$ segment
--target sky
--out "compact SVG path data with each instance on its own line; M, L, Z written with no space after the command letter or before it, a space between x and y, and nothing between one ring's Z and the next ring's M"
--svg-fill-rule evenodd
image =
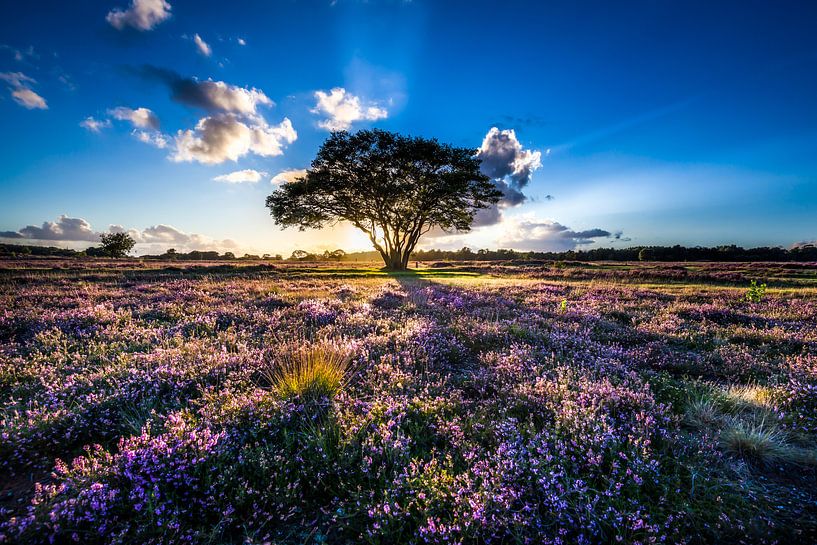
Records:
M482 159L483 170L506 194L497 207L480 213L471 232L423 239L421 247L557 250L680 244L695 245L789 246L817 239L817 2L768 1L519 2L358 0L209 2L204 0L89 0L37 2L4 2L0 35L0 241L84 248L97 242L101 232L127 231L135 238L137 254L196 249L288 255L292 250L368 249L366 236L347 226L304 232L277 228L264 205L266 195L307 167L330 130L380 128L472 148Z

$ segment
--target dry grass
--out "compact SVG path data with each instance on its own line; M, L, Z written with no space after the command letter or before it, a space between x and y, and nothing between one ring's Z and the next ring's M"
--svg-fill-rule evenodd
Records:
M789 444L786 434L779 430L774 423L769 423L764 420L753 423L738 419L732 419L721 433L721 442L724 450L738 456L760 467L781 469L787 467L795 467L807 470L814 470L817 466L817 452L811 449L803 448Z
M351 356L348 351L330 343L321 343L304 348L296 349L287 352L278 360L276 365L265 373L265 377L274 390L284 399L297 399L307 402L314 402L334 398L347 383L350 368Z
M688 402L683 417L684 423L691 428L703 432L718 432L722 450L748 463L755 468L774 470L793 468L810 471L817 469L817 450L792 444L788 435L779 428L774 416L775 389L755 384L735 385L716 390L710 394L700 394Z
M733 385L727 388L723 394L723 401L726 409L730 412L739 412L747 410L772 410L774 407L774 390L768 387L755 384L747 385Z
M753 424L741 420L733 419L721 433L721 442L724 450L747 460L756 465L769 468L778 466L789 461L789 453L785 443L785 437L777 428L763 421Z

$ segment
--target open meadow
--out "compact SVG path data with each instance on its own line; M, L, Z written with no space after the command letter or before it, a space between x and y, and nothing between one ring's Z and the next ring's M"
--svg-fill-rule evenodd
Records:
M242 264L30 259L0 261L0 542L11 543L617 543L811 543L817 541L817 268L814 264L612 263L559 262L427 264L407 272L387 273L371 265Z

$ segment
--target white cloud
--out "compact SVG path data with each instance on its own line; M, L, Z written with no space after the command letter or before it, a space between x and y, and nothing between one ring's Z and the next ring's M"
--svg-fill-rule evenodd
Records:
M270 106L274 104L260 89L240 87L220 81L200 81L194 78L183 77L172 71L152 66L145 66L138 72L147 78L161 81L170 88L173 100L185 104L198 107L214 113L200 119L193 129L179 130L174 137L175 149L170 158L175 161L195 161L207 164L218 164L228 160L235 161L249 153L267 157L281 155L285 146L297 140L297 134L288 118L276 125L269 125L258 110L261 105Z
M194 130L179 130L175 138L176 152L170 157L175 161L196 161L206 164L218 164L228 160L235 161L250 152L262 156L276 156L282 154L284 147L297 139L297 134L287 117L278 125L270 126L260 117L244 120L232 115L220 115L202 118L197 124Z
M318 104L310 111L315 114L329 116L318 123L319 127L329 130L348 130L355 121L372 121L386 118L388 114L387 110L372 103L363 103L359 97L347 92L345 88L337 87L327 92L318 90L314 94Z
M169 142L167 136L159 132L153 131L151 132L139 130L134 130L132 134L141 142L151 145L158 148L163 149L167 147Z
M499 247L510 248L518 250L555 251L565 251L574 249L578 246L592 244L597 238L621 238L621 233L612 233L606 230L597 228L579 231L575 231L553 220L528 217L507 219L499 226L504 230L496 241Z
M49 109L44 98L31 89L30 85L37 82L33 79L20 72L7 72L5 73L0 73L0 80L4 81L8 84L11 95L16 102L27 109Z
M99 234L93 231L89 222L81 218L72 218L62 214L55 222L46 221L39 227L33 225L29 225L15 232L6 232L0 233L0 236L4 238L20 238L37 240L66 241L95 241L99 240Z
M160 81L169 87L172 99L180 103L200 108L213 112L234 113L244 115L258 115L258 107L263 106L274 106L273 101L260 89L236 86L222 81L207 80L203 81L190 77L184 77L174 71L147 65L136 71L145 78Z
M184 243L188 241L190 236L170 225L160 224L146 228L142 233L140 241L145 242L177 242Z
M143 31L151 30L157 25L170 17L171 5L165 0L133 0L127 9L116 8L109 12L106 17L107 22L117 29L122 30L126 27L131 27L138 30Z
M141 142L148 144L161 149L166 148L169 143L169 138L158 130L160 125L158 117L149 109L140 107L135 109L124 107L119 107L108 110L108 114L115 119L130 122L133 126L132 135ZM89 131L99 133L101 129L111 127L111 119L98 120L90 116L79 124Z
M90 131L90 132L99 133L102 129L111 127L111 123L109 119L102 120L98 120L91 116L86 118L86 119L79 123L80 126Z
M139 242L142 238L142 234L138 229L132 228L125 228L120 225L110 225L108 231L108 232L113 233L128 233L135 242Z
M108 111L109 115L118 120L129 121L134 127L158 130L160 123L156 114L149 109L142 107L134 109L123 107L118 107Z
M142 232L137 231L134 239L143 249L154 252L163 251L172 247L180 251L201 250L206 251L210 250L223 251L227 249L234 249L238 246L235 241L228 239L219 240L198 234L188 233L166 224L160 224L145 228Z
M260 90L253 88L244 88L228 84L222 81L208 81L196 82L195 89L190 89L192 97L198 98L198 105L210 110L218 110L243 114L256 114L260 105L272 106L273 102Z
M29 88L24 87L12 91L12 97L20 104L29 109L48 109L45 99Z
M212 179L216 181L228 183L256 183L261 180L262 177L266 176L266 173L250 169L245 169L243 170L235 171L230 173L217 176Z
M212 56L212 50L209 44L208 44L202 39L198 33L196 33L193 38L193 40L198 50L203 56L208 57Z
M298 178L305 176L307 171L304 169L289 169L281 172L272 177L270 181L272 184L277 185L293 181Z

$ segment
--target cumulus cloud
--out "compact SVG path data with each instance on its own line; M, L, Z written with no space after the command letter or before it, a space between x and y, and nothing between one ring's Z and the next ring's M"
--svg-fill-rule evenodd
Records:
M169 144L168 137L159 132L151 132L139 130L134 130L132 134L141 142L162 149L166 148Z
M99 133L102 129L111 127L111 123L109 119L102 120L98 120L91 116L90 116L78 124L90 132Z
M318 122L319 126L327 130L348 130L355 121L372 121L388 117L387 110L372 103L363 103L359 97L347 92L345 88L337 87L327 92L318 90L314 94L318 104L310 111L315 114L327 116L324 120Z
M146 228L142 233L140 242L171 242L186 243L190 238L191 236L177 229L170 225L160 224L158 225Z
M618 237L609 231L597 228L579 231L575 231L553 220L540 220L528 218L505 220L503 233L497 241L498 246L520 250L557 251L568 251L582 245L592 244L597 238L620 238L621 234L617 233Z
M147 129L158 130L160 125L159 119L154 112L147 108L141 107L134 109L126 107L118 107L108 111L109 115L118 120L129 121L134 127Z
M46 100L41 96L31 89L31 85L37 82L33 79L20 72L7 72L5 73L0 73L0 80L6 82L9 88L10 93L15 102L28 109L48 109Z
M195 161L205 164L218 164L229 160L234 161L250 153L266 157L281 155L285 147L297 139L297 134L288 118L284 118L278 125L270 125L258 111L260 106L273 106L273 102L259 89L235 86L222 81L200 81L194 78L186 78L173 71L146 65L137 71L141 76L160 81L170 87L172 100L212 112L208 116L201 118L193 129L179 130L174 138L175 149L170 158L175 161Z
M196 161L206 164L218 164L228 160L235 161L250 152L262 156L277 156L282 154L284 147L297 139L297 134L288 118L277 125L270 126L260 117L248 121L233 115L223 114L200 119L194 130L179 130L175 138L176 149L171 158L175 161Z
M238 246L236 242L230 239L217 240L199 234L187 233L170 225L163 224L148 227L141 231L136 230L136 235L130 234L143 249L151 251L158 251L165 250L171 247L184 251L197 250L212 250L223 251L227 249L233 249ZM129 234L135 230L128 230ZM111 226L121 228L122 226Z
M61 215L56 222L44 221L41 226L29 225L16 231L8 231L0 233L3 238L30 239L39 240L62 241L97 241L99 238L99 234L93 231L90 224L85 220L81 218L72 218L66 215Z
M199 53L206 57L210 57L212 54L212 50L209 44L208 44L202 39L198 33L196 33L193 38L195 44Z
M498 186L505 194L505 202L509 205L521 204L525 199L522 189L529 183L533 172L541 167L541 152L524 149L518 139L513 129L501 130L496 127L492 127L485 136L477 154L481 161L481 169L484 174L499 182Z
M261 178L266 176L267 173L251 169L245 169L214 177L212 180L227 183L257 183Z
M154 27L171 16L171 5L165 0L133 0L127 9L116 8L109 12L106 17L106 21L118 30L122 30L127 27L130 27L140 31L145 31L153 29Z
M494 185L503 193L498 204L477 212L473 223L474 227L492 225L502 221L502 209L520 205L528 199L523 190L530 181L533 172L541 167L541 152L523 148L513 129L501 130L493 126L485 136L476 154L481 160L481 171L493 180Z
M171 98L175 101L183 104L200 108L212 112L223 112L247 115L257 115L259 106L272 106L273 102L260 89L235 86L222 81L205 80L201 81L195 78L184 77L174 71L148 65L136 70L143 77L159 81L167 85L171 92Z
M304 169L289 169L280 172L271 178L270 182L275 185L278 185L296 180L298 178L305 176L307 171Z

